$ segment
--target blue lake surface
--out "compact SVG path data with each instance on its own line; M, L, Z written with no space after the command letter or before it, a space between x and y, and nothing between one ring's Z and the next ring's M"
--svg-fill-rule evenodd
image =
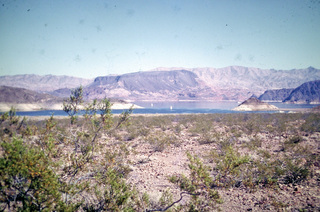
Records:
M228 101L215 102L203 101L178 101L176 102L135 102L133 103L143 107L145 107L140 109L134 109L133 114L184 114L223 113L275 113L275 111L243 112L235 111L231 111L240 103ZM23 116L50 116L53 114L56 116L67 116L67 113L61 110L45 110L41 111L18 111L16 115ZM312 108L318 106L314 104L286 104L277 102L273 102L269 104L275 105L280 109L307 108ZM120 114L126 110L112 110L112 114ZM84 112L83 110L79 115L83 114Z

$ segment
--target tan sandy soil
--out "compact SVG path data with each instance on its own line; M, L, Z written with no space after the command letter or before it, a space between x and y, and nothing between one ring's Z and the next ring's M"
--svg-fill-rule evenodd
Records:
M185 152L189 152L195 155L203 156L212 150L218 149L216 143L200 145L198 136L191 135L185 128L177 136L178 144L171 145L162 152L155 152L152 146L142 136L130 142L130 144L136 153L130 156L132 163L131 167L132 171L129 175L128 182L137 187L140 192L147 192L154 201L160 198L164 191L168 189L173 193L173 200L179 200L181 191L177 186L168 181L168 177L177 174L181 174L188 175L189 173L187 166L188 162ZM280 184L275 188L270 188L261 186L253 189L245 188L244 186L227 188L216 188L223 199L223 203L219 206L222 211L297 211L296 208L310 208L306 211L318 211L320 204L320 177L320 169L319 164L313 167L312 173L319 177L311 176L308 181L298 185L286 184ZM286 135L281 136L277 136L267 133L258 133L257 135L262 141L261 149L269 151L273 156L281 149L283 144L287 139ZM304 136L302 145L309 146L314 155L320 155L320 133ZM255 155L251 151L242 146L255 136L243 134L238 140L235 146L239 147L239 151L243 154L250 154L254 159ZM225 132L225 126L216 126L217 131ZM214 165L203 160L207 165L212 166ZM181 203L188 200L186 196ZM165 132L169 133L170 129Z
M167 181L169 176L180 174L189 175L188 164L186 153L189 152L193 155L198 155L207 166L212 168L216 165L211 161L207 159L210 151L219 149L219 141L206 144L200 144L201 136L190 131L195 123L181 124L178 122L173 121L167 126L158 127L146 126L142 126L150 129L149 135L147 136L139 135L125 142L131 151L129 158L131 171L128 176L127 181L131 184L136 187L139 192L146 192L149 194L151 201L157 202L165 190L169 190L173 195L174 201L180 198L181 190L175 185ZM223 201L219 206L222 211L300 211L297 209L307 208L307 211L319 211L320 203L320 166L319 162L315 162L310 167L310 175L307 180L297 184L285 184L280 182L277 186L271 187L264 187L260 185L253 188L249 188L242 185L238 187L232 186L228 188L219 187L215 188L219 193ZM278 158L282 153L282 149L285 142L293 135L298 135L303 138L299 145L306 148L314 157L319 157L320 153L320 132L304 133L299 131L299 127L304 120L297 120L290 123L285 123L292 128L292 133L285 132L278 134L271 131L261 131L251 134L243 131L243 126L232 125L231 128L222 122L218 121L205 124L212 125L212 129L220 133L221 139L234 138L232 145L236 149L243 155L247 154L254 159L258 157L257 150L266 151L271 154L271 158ZM163 151L155 151L155 146L148 141L148 137L157 134L164 135L174 135L173 143L166 146ZM164 114L160 115L151 114L153 115L132 115L135 118L143 117L150 118L166 118ZM261 142L261 145L250 149L251 141L258 138ZM122 141L117 138L111 136L106 139L109 143ZM239 137L235 137L231 129L233 126L238 132L242 131ZM119 135L128 133L129 129L120 129ZM186 195L180 203L184 203L190 198ZM267 127L277 130L277 126L270 126ZM215 173L211 171L210 174L215 178ZM59 119L69 118L67 117L54 117ZM31 117L37 119L43 119L43 117ZM175 129L180 124L180 131ZM195 116L190 113L190 117ZM134 118L131 122L134 124Z

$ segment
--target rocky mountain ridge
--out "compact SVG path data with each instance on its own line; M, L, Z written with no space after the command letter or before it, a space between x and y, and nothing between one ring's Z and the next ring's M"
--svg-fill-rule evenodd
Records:
M297 103L320 103L320 80L315 80L317 81L312 81L304 83L298 87L294 89L286 99L284 99L284 102Z
M284 89L280 89L270 90L265 91L260 97L259 95L259 100L266 101L277 102L281 102L285 100L283 99L286 99L294 89L292 88L285 89L284 87Z
M65 97L70 89L82 85L84 88L84 94L87 99L104 98L104 97L131 100L173 101L180 100L227 100L242 101L248 98L254 94L258 96L262 94L266 90L295 88L306 82L316 80L320 80L320 70L312 67L304 69L282 70L252 68L237 66L230 66L223 68L159 68L149 71L131 73L127 74L102 76L91 80L64 76L58 76L48 75L44 76L30 75L4 76L0 78L0 85L13 85L43 92L49 92L54 95Z
M265 91L259 98L260 100L267 101L276 101L290 103L304 103L302 104L310 103L319 104L320 102L320 80L314 80L316 81L312 81L306 82L299 86L293 89L287 89L269 90Z

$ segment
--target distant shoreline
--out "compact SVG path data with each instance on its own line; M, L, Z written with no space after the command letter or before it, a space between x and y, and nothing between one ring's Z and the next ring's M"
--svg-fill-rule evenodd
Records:
M157 105L156 101L154 106L153 103L151 107L146 104L141 104L132 102L114 102L111 109L119 111L114 111L114 114L120 113L122 112L118 110L128 110L133 104L133 109L139 109L132 115L147 115L182 114L210 113L215 113L216 109L218 114L220 109L225 112L221 113L229 113L225 111L229 111L232 113L232 109L236 106L230 105L222 105L217 102L219 104L205 104L208 101L197 104L183 104L179 105L179 103L176 105L166 101L161 102L165 104L161 104ZM33 113L33 112L41 114L42 110L45 114L47 111L51 111L57 116L63 112L62 103L55 103L50 105L47 103L24 104L0 103L0 113L6 112L10 111L11 107L13 106L17 112L26 113L30 112ZM300 104L281 104L283 105L278 105L278 109L272 112L279 113L314 112L318 112L311 110L317 106L315 105L306 105L302 107ZM247 111L250 112L269 112L265 110L263 111ZM141 112L140 109L146 112ZM85 108L81 108L82 110ZM182 111L185 110L185 112Z
M0 103L0 112L5 112L10 111L11 107L13 107L18 111L24 112L29 111L35 111L54 110L63 110L63 106L62 103L56 103L49 105L51 104L45 103L20 103L22 104L16 103ZM134 109L140 108L144 108L137 105L130 103L112 103L112 105L111 109L129 109L132 105Z

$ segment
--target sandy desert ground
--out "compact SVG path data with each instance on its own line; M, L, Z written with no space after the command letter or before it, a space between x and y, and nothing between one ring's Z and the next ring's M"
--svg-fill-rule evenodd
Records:
M143 211L147 209L151 210L168 205L184 196L178 203L170 207L170 211L188 211L184 207L191 201L192 195L186 193L179 183L183 177L191 178L190 159L186 156L189 154L199 159L204 168L209 174L211 181L211 189L218 192L220 199L213 210L230 211L320 211L320 113L276 113L242 114L235 114L141 115L132 115L129 124L101 135L98 141L100 148L95 157L99 160L104 160L103 155L113 153L113 163L125 172L125 181L141 194L146 193L150 199ZM57 139L61 139L61 133L67 133L69 139L68 126L69 119L65 117L53 117L57 123L56 127L62 131L56 131ZM26 123L40 127L48 117L28 117ZM72 147L60 141L57 145L64 151L72 151ZM161 202L165 196L167 198L165 203ZM114 115L116 121L120 115ZM32 136L30 142L36 138ZM8 135L2 133L2 137Z

